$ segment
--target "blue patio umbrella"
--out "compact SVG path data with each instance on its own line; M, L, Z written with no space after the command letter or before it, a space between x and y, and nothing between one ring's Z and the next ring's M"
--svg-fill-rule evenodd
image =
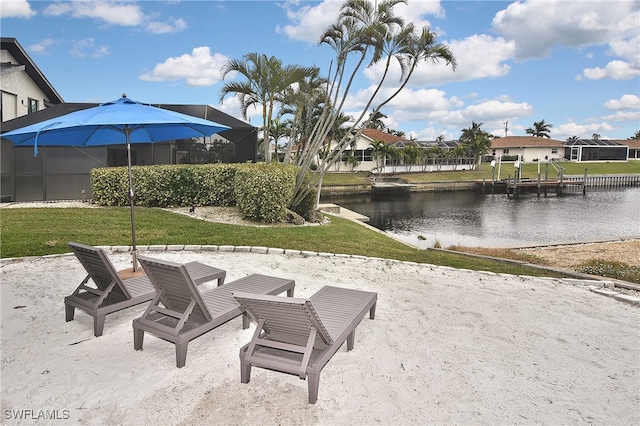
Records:
M38 146L98 146L114 144L126 144L127 149L131 219L133 270L136 271L138 267L135 229L134 196L131 168L131 143L148 143L208 136L231 128L211 121L133 101L124 95L120 99L94 107L74 112L1 134L3 138L11 140L17 146L34 145L34 155L38 154Z

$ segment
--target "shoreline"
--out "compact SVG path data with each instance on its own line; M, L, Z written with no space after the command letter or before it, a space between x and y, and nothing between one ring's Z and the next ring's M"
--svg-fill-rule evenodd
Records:
M586 418L593 423L636 424L640 419L636 406L640 393L640 346L634 343L640 331L639 308L606 296L588 287L603 285L594 281L541 278L489 273L383 259L283 251L262 253L240 249L169 251L172 247L159 248L149 255L178 263L197 260L226 270L229 281L257 272L292 279L296 282L295 297L309 297L326 284L378 293L378 303L375 320L364 319L357 328L354 350L339 349L322 373L317 404L307 404L307 382L292 376L255 368L250 383L240 383L238 349L250 340L256 325L243 331L239 317L190 343L185 368L177 369L174 346L148 335L142 351L134 351L131 324L146 308L142 305L107 316L103 337L93 337L92 318L78 311L73 321L65 322L63 300L86 274L73 254L47 257L2 264L2 410L69 410L59 424L149 424L169 421L175 424L507 424L522 423L569 424ZM106 252L116 269L128 266L131 255L116 248ZM48 298L33 290L34 283L46 283ZM11 418L5 424L20 424L25 421Z

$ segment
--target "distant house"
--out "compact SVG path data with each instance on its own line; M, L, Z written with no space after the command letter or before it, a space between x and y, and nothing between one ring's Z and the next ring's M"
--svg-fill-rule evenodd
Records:
M627 140L617 140L618 143L627 145L629 149L628 154L628 160L640 160L640 139L629 139Z
M0 145L1 174L0 179L0 201L29 201L91 198L90 172L93 168L126 165L126 148L124 144L85 148L54 146L40 147L38 157L33 156L33 147L15 147L11 141L2 138ZM192 163L236 163L256 160L257 142L257 129L244 121L239 120L208 105L176 105L160 104L155 106L214 121L231 127L231 129L206 138L171 141L155 144L135 144L132 148L132 164L139 165ZM75 111L98 106L94 103L65 103L15 39L2 37L1 87L2 91L2 132L16 129Z
M578 162L587 161L627 161L629 148L627 144L623 144L617 141L602 139L571 139L564 142L565 150L565 159L569 161L574 161Z
M564 158L564 151L565 147L561 141L546 138L527 136L507 136L493 139L491 143L490 153L496 160L500 159L510 161L520 158L524 162L560 160Z
M350 148L344 151L343 159L335 165L333 171L339 172L356 171L372 171L385 163L383 158L378 159L373 156L373 142L380 141L388 145L412 143L411 140L375 129L364 129Z
M393 173L419 171L425 172L451 170L473 169L473 158L453 158L448 154L460 145L458 141L415 141L375 129L364 129L351 147L344 152L342 161L335 165L333 171L343 172L348 171L368 171L374 173ZM387 154L374 152L373 145L380 141L389 148L396 148L400 153L415 146L422 154L429 153L432 155L422 155L415 162L411 162L402 156L395 158ZM434 151L438 147L441 154L434 157Z

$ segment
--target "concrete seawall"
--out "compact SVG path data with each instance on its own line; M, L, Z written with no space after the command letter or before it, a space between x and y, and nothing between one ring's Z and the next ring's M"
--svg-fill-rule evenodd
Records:
M472 181L444 181L440 182L410 183L409 192L437 192L460 191L476 190L476 184ZM352 195L372 194L374 191L373 186L369 184L360 184L356 185L345 185L323 186L321 196L326 197ZM406 188L399 188L397 193L406 192ZM388 188L385 192L391 192Z

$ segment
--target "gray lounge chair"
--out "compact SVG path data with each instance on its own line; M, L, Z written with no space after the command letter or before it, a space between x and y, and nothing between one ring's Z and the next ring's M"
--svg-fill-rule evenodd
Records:
M377 293L326 286L308 299L288 298L273 296L260 296L244 293L234 292L234 297L243 305L251 319L257 322L257 327L251 341L240 349L241 373L241 383L249 383L252 366L298 375L302 379L308 378L309 403L316 403L318 393L320 372L346 340L348 351L354 348L355 329L369 310L370 319L374 319L377 300Z
M188 342L204 334L238 316L243 315L243 328L249 328L249 320L244 314L244 309L233 297L231 293L235 291L275 295L286 291L289 297L293 296L295 280L253 274L201 293L195 284L188 270L184 265L139 255L139 260L151 282L157 291L157 295L142 316L133 320L134 338L134 349L142 350L145 331L176 345L176 364L178 368L185 366Z
M103 332L106 315L124 309L152 300L156 296L156 291L148 278L144 275L128 279L122 279L105 253L102 249L69 241L69 246L88 274L72 294L64 298L66 322L74 320L75 307L94 317L94 335L98 338ZM195 278L198 284L216 279L219 285L223 284L226 271L197 262L191 262L187 267ZM95 287L89 286L90 279Z

